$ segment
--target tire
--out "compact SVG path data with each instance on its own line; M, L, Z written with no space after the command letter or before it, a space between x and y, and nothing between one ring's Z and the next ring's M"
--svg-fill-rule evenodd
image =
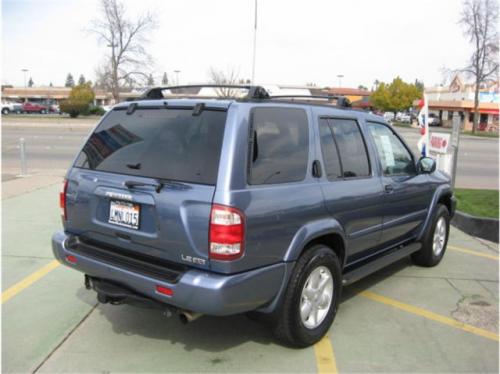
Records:
M282 303L273 318L273 331L278 340L293 347L304 348L317 342L327 333L335 317L340 297L342 282L340 261L335 253L328 247L321 245L316 245L307 249L299 259L290 278ZM307 295L308 290L314 289L317 282L324 282L323 292L316 293L316 300L310 290L311 297ZM330 301L328 306L328 295L330 291ZM301 305L305 312L301 315ZM327 280L330 275L331 283ZM313 310L318 310L316 315ZM309 315L307 310L312 311ZM320 308L313 307L316 305Z
M422 241L422 247L419 251L412 254L412 259L414 263L420 266L429 267L436 266L442 259L445 253L449 236L450 217L449 212L446 206L442 204L438 204L436 208L436 212L432 220L432 222Z
M8 115L10 112L11 111L7 108L3 108L2 110L2 114L4 115Z

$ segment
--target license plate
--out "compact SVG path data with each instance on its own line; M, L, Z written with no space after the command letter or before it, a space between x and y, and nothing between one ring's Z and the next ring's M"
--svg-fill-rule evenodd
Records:
M140 207L138 204L129 203L129 202L110 200L110 206L109 217L108 222L113 224L122 226L134 229L139 229Z

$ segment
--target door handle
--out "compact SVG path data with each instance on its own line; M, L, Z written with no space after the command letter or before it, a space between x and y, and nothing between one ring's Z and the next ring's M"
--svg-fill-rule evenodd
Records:
M393 185L388 184L387 186L386 184L384 188L386 193L390 193L394 192L394 188Z

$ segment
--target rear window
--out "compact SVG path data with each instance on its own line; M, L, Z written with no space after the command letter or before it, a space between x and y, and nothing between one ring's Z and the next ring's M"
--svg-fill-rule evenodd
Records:
M249 172L249 185L284 183L305 180L308 157L309 133L307 117L304 110L292 108L255 108L252 112L252 122L250 140L251 138Z
M84 146L75 163L75 167L114 173L214 185L216 181L226 117L226 111L203 110L198 116L193 116L193 109L138 109L128 116L125 110L115 110L102 121Z

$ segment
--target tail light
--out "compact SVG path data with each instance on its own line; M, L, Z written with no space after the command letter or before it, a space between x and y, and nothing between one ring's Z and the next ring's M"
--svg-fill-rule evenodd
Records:
M237 209L221 205L213 204L211 211L209 242L210 259L223 260L234 260L239 258L243 255L244 247L244 215Z
M60 191L59 198L61 199L59 199L61 211L61 216L65 222L67 219L66 199L67 185L68 187L68 182L66 179L64 180L63 189L61 193Z

